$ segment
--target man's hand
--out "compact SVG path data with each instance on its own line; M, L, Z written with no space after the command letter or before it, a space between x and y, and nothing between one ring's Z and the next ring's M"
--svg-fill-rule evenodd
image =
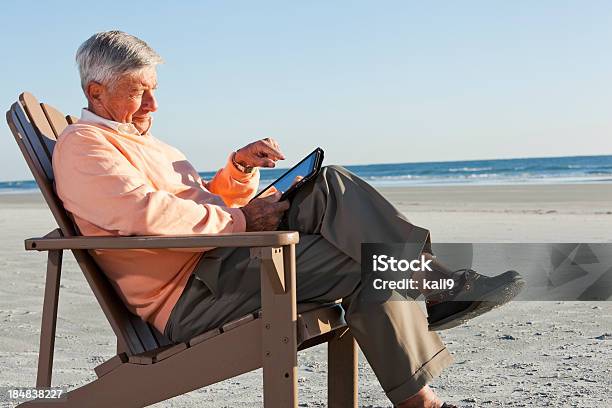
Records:
M279 192L262 198L257 198L253 200L245 206L241 208L246 220L246 231L274 231L278 226L284 213L290 207L289 200L279 201L282 194Z
M301 181L304 177L300 175L299 175L295 177L290 187L292 187Z
M278 160L284 160L285 158L281 151L277 142L271 138L268 138L256 141L236 151L234 159L237 163L245 167L275 167L275 162Z

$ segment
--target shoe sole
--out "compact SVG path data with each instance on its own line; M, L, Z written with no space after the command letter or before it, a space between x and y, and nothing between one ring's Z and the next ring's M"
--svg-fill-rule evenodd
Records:
M509 302L520 293L525 283L520 277L509 284L490 292L486 294L484 299L480 301L474 301L473 304L464 310L448 317L428 326L430 331L438 331L445 330L459 326L472 319L490 311Z

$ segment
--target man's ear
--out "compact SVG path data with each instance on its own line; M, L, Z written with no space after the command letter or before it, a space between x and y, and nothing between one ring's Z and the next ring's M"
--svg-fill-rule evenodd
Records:
M105 87L99 83L94 81L90 81L86 87L86 95L89 102L93 104L95 103L99 103L101 95L105 92Z

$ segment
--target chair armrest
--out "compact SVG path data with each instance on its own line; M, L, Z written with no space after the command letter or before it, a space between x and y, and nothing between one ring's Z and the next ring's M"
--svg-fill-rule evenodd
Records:
M299 240L299 233L292 231L273 231L187 235L139 236L86 236L64 237L58 235L56 230L44 237L25 239L25 249L41 251L81 249L85 250L104 249L172 249L227 247L270 247L296 244Z

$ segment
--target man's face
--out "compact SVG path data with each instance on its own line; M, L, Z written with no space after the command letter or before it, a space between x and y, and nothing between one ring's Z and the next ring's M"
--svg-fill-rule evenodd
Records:
M124 74L109 85L103 85L95 83L89 83L87 91L90 103L90 109L97 115L122 123L132 123L141 134L147 133L151 125L151 113L156 111L158 106L154 94L157 84L156 68L152 67Z

